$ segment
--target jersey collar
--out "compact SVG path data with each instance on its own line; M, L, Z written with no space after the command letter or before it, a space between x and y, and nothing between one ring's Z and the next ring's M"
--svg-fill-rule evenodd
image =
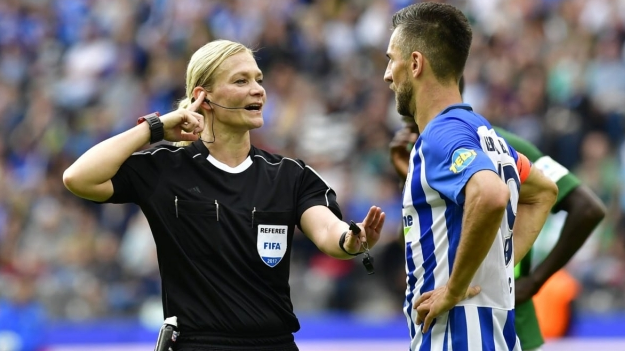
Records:
M235 167L231 167L221 162L209 154L207 158L206 157L207 161L217 168L223 171L228 173L235 174L241 173L249 168L253 163L251 158L249 155L242 163Z
M208 149L202 140L197 140L193 142L190 146L192 149L192 153L196 154L199 152L202 156L203 160L207 158L209 154L209 150ZM253 158L256 153L257 155L256 149L253 145L250 145L250 149L249 156Z
M454 109L463 109L471 112L472 111L474 110L472 108L469 104L463 103L459 104L454 104L449 106L439 113L439 116L449 112L450 111Z
M194 159L197 160L208 161L216 167L226 172L231 173L239 173L245 170L251 166L253 162L252 160L255 154L257 153L255 148L252 144L250 147L250 151L248 156L241 165L233 168L226 165L217 160L211 156L208 149L202 140L196 140L189 146ZM202 156L194 156L198 154L198 153Z

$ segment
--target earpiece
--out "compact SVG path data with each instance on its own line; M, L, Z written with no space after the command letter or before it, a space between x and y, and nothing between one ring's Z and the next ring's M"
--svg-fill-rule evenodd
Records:
M207 98L205 98L204 101L205 102L209 104L212 102ZM195 97L192 97L191 99L191 103L195 102L196 98L195 100Z

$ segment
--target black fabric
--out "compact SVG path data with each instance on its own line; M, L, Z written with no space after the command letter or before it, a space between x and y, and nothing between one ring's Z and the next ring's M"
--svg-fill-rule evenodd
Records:
M315 172L301 161L281 157L252 147L249 153L253 163L246 171L234 174L219 169L207 160L208 150L200 140L186 147L162 146L134 154L122 166L113 179L114 195L106 202L117 203L133 202L139 205L148 220L156 243L162 286L165 317L177 316L181 333L198 331L204 333L231 336L268 337L290 334L300 329L299 323L293 312L288 281L292 240L295 228L304 210L317 205L327 206L341 219L341 212L336 201L336 195ZM286 253L273 268L262 259L257 248L259 225L274 225L286 227Z
M189 344L182 346L174 348L175 351L299 351L299 349L294 342L287 344L280 345L258 346L259 345L251 346L232 347L224 346L205 346L197 344Z
M282 336L272 337L247 337L233 336L229 337L219 336L207 336L196 333L187 333L186 337L181 336L175 344L175 350L191 351L218 350L228 351L232 350L277 351L297 351L298 349L294 342L294 338L292 334L287 334Z

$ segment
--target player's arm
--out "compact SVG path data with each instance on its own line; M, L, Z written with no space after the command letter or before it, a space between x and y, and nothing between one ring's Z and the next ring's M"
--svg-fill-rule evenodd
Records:
M566 195L556 207L567 212L567 216L560 235L554 247L546 257L535 269L529 276L520 279L525 280L529 288L526 294L518 294L517 303L525 302L532 297L552 275L563 267L579 249L606 214L606 208L593 192L586 185L579 185Z
M354 256L347 253L356 254L364 251L362 247L362 243L367 242L370 248L374 246L379 239L381 230L383 226L385 218L385 213L378 207L372 206L362 223L357 224L361 230L360 234L355 234L349 229L349 225L338 218L328 207L319 205L310 207L303 212L300 221L301 228L305 235L323 252L333 257L341 259L352 259ZM345 252L339 247L339 240L344 232L347 232L344 244Z
M459 244L451 275L447 284L450 294L456 298L458 303L463 299L471 281L479 267L489 251L501 225L502 218L509 200L510 192L508 187L497 174L489 170L484 170L474 174L467 183L464 191L465 195L464 214Z
M556 184L544 175L540 170L532 166L529 170L529 174L520 187L519 198L517 208L517 214L513 230L514 252L514 264L516 265L529 251L541 230L557 198L558 190Z
M423 323L422 332L427 332L434 318L443 312L448 310L464 299L472 297L480 292L480 287L468 287L471 281L491 248L497 234L510 197L510 189L493 170L481 170L472 175L464 188L464 214L460 239L450 278L445 286L423 294L418 298L413 307L418 312L417 323Z
M114 192L113 185L111 180L123 164L132 154L150 141L151 134L148 123L146 122L95 145L74 162L63 174L63 181L68 190L80 197L95 201L104 201L110 198ZM195 112L200 106L205 93L201 92L198 100L187 109L182 109L168 113L160 118L163 124L165 139L171 141L193 140L198 138L193 133L201 132L203 128L203 116Z

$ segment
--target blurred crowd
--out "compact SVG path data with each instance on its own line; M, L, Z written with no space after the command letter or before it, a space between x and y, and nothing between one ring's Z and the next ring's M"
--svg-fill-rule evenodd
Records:
M292 257L292 295L297 310L344 310L391 315L399 313L405 284L402 247L397 244L401 222L400 186L388 159L388 145L395 131L402 127L391 91L383 80L391 14L413 1L397 0L1 0L0 5L0 286L2 302L27 311L29 317L84 319L131 315L154 316L160 305L160 283L154 247L147 222L135 205L99 205L73 197L62 185L63 170L91 146L134 125L138 117L154 111L167 112L184 96L185 68L192 52L216 37L239 41L257 50L257 61L264 74L268 99L264 110L265 126L252 134L253 144L272 152L300 158L316 169L336 191L346 219L361 220L371 203L382 207L388 215L383 240L375 250L377 274L368 277L358 261L338 261L321 254L301 233L296 234ZM595 311L625 310L625 191L620 185L625 179L625 0L468 0L451 2L467 13L474 27L473 46L465 72L466 84L464 99L487 118L533 142L580 177L609 207L609 215L567 269L583 286L576 308ZM554 236L561 221L557 216L549 222L545 237Z

